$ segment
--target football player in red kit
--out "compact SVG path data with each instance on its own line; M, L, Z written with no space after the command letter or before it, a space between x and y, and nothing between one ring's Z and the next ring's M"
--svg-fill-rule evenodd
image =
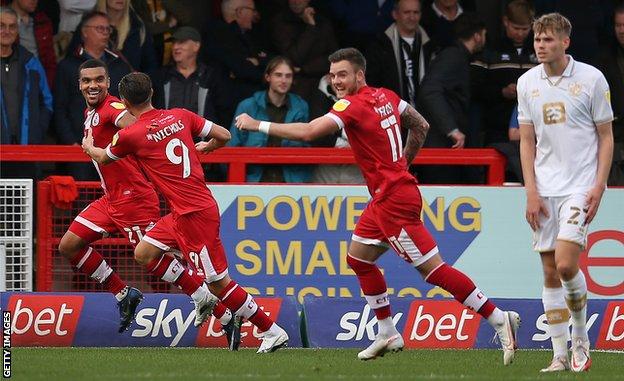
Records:
M395 352L403 349L404 343L392 320L385 279L374 262L391 246L401 258L416 268L428 283L436 285L451 293L457 301L485 317L496 331L502 344L504 365L513 362L516 346L516 333L520 320L517 312L499 310L466 275L443 262L436 243L420 219L422 202L416 179L408 172L408 167L424 142L429 125L415 109L389 89L368 87L365 80L366 60L356 48L346 48L329 55L331 80L339 99L328 113L308 123L282 124L255 120L245 113L236 117L236 126L240 129L263 132L269 135L287 139L311 141L323 136L333 134L340 129L345 130L356 160L364 176L372 198L356 225L348 252L347 262L356 274L366 299L378 319L378 333L374 342L358 354L358 358L365 360L373 359L387 352ZM401 128L408 128L409 134L404 147L401 139Z
M170 265L162 254L176 243L187 257L187 261L194 263L209 284L210 290L205 296L208 303L214 303L220 299L231 311L253 323L262 334L262 343L257 353L271 352L287 344L288 336L256 303L253 297L229 277L225 252L219 235L220 217L217 203L205 183L203 170L197 152L208 153L226 144L230 137L228 130L184 109L158 110L151 106L152 86L149 77L143 73L131 73L122 78L119 85L119 94L131 113L137 117L137 122L117 133L105 150L93 145L93 138L90 133L83 140L83 147L86 153L99 163L105 164L118 161L125 157L133 157L139 162L150 180L161 192L170 204L172 212L159 220L154 227L145 234L135 250L135 258L141 263L154 263L155 268L162 268L166 276L173 276L178 270ZM194 144L193 137L210 138L206 141Z
M100 177L104 195L89 205L75 218L59 244L59 251L79 270L104 285L118 300L120 319L119 332L123 332L130 324L143 295L138 289L129 287L90 244L95 241L114 232L121 232L134 247L160 217L160 203L156 193L139 168L138 164L134 158L130 157L106 166L93 162ZM110 84L106 64L99 60L87 60L79 67L79 86L87 105L84 125L93 137L95 145L106 147L120 129L134 123L136 119L126 109L125 105L118 99L107 92ZM240 323L237 318L232 318L230 311L222 305L216 309L229 341L240 342ZM190 295L203 285L203 279L189 271L180 271L177 277L162 278L181 287ZM181 267L176 259L170 259Z

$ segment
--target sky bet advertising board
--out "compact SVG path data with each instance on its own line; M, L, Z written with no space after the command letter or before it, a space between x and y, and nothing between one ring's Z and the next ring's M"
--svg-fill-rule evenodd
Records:
M230 275L255 295L270 296L294 296L301 302L306 295L336 298L361 296L356 277L346 264L347 249L354 226L369 200L366 188L362 186L224 186L210 186L219 204L222 217L221 232L228 258ZM455 187L422 187L423 201L422 219L438 243L443 259L469 275L489 297L510 298L541 298L542 275L539 255L531 250L532 233L525 219L525 197L523 188ZM581 265L587 277L591 298L624 298L624 189L609 190L605 192L598 215L589 227L588 247L581 257ZM403 261L390 249L378 262L387 277L389 293L395 297L435 297L446 293L426 283L413 268Z

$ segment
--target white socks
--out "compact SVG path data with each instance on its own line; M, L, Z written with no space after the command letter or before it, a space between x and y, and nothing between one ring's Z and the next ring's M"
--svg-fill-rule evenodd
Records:
M542 300L548 324L548 331L551 337L554 355L554 357L559 357L568 358L568 353L567 345L569 337L568 325L570 314L565 299L565 291L563 287L555 288L549 288L543 287Z
M225 312L219 319L220 323L224 326L228 324L232 318L233 316L230 310L228 309L227 308Z
M196 303L198 303L202 301L206 296L209 292L209 290L206 284L202 282L202 285L194 292L191 295L192 300Z
M588 338L586 326L587 302L587 287L585 278L583 273L579 270L577 274L573 278L568 281L562 281L562 285L566 292L565 300L570 311L572 319L572 337L577 338L579 337L587 340Z

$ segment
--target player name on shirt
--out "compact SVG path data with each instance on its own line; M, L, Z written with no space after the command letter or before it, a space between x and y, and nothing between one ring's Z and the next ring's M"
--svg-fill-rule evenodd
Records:
M157 141L155 142L161 141L166 138L178 132L183 130L185 128L184 124L181 119L167 126L166 126L155 132L149 133L146 136L148 140ZM153 127L155 128L158 126L154 125Z

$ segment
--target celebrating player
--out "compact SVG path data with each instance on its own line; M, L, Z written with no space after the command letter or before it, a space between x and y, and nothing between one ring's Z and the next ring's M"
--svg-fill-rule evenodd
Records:
M366 299L377 318L379 329L375 341L357 356L363 360L373 359L389 351L400 351L405 343L393 323L385 279L374 262L391 246L401 258L416 268L427 282L447 290L461 303L482 315L495 329L502 343L505 366L513 361L516 347L516 332L520 322L519 315L514 311L504 312L496 307L467 276L442 261L436 243L420 219L422 201L416 179L406 170L423 144L429 125L415 109L388 89L367 87L365 79L366 62L361 53L354 48L340 49L329 56L331 80L339 100L333 106L330 112L308 123L286 124L260 122L245 114L237 115L236 126L241 129L260 132L288 139L311 141L344 128L351 144L356 161L363 173L372 199L356 224L346 261L356 274ZM401 127L409 129L405 150L402 146Z
M128 328L143 297L138 289L129 287L90 244L116 231L126 236L134 247L145 233L160 217L159 198L139 168L135 158L128 158L103 167L94 161L95 167L100 176L104 195L86 208L75 218L59 244L59 250L78 270L103 284L118 300L120 319L119 333ZM108 75L106 64L99 60L87 60L79 68L79 86L87 105L85 112L85 129L92 135L96 145L106 147L119 129L134 123L135 119L118 99L108 93L110 82ZM215 314L223 325L231 349L235 350L240 342L240 318L234 317L222 304L215 308ZM182 271L176 276L163 279L182 287L187 294L192 295L203 283L203 279L187 271ZM181 268L178 261L171 257L166 260ZM197 308L203 306L197 303ZM195 321L200 324L204 321Z
M607 182L613 152L612 111L610 105L608 84L601 72L593 67L575 60L564 52L570 45L571 24L563 15L554 13L541 16L533 25L535 51L541 65L533 68L518 79L518 118L521 136L520 153L527 197L526 218L534 232L533 248L540 253L544 276L543 303L553 346L554 358L544 372L570 370L567 346L569 316L572 316L572 371L587 371L591 367L586 321L587 287L584 275L579 269L579 256L586 243L588 226L595 216Z
M288 343L288 334L269 318L265 312L259 308L252 296L229 277L226 257L219 235L220 219L218 205L207 187L197 152L208 153L224 145L231 138L228 130L184 109L160 110L153 108L151 104L152 89L149 77L143 73L132 73L123 77L119 84L120 96L130 112L138 118L136 123L118 132L105 150L95 146L90 131L83 141L83 147L86 153L99 163L104 164L129 156L139 161L151 181L162 193L172 207L172 212L159 220L143 237L135 250L135 258L141 263L154 263L153 267L168 277L176 275L181 269L171 264L170 259L162 254L176 243L187 257L205 277L213 293L207 292L205 298L210 304L220 299L231 311L253 323L264 336L258 353L272 352ZM193 137L211 138L207 142L201 141L194 146Z

